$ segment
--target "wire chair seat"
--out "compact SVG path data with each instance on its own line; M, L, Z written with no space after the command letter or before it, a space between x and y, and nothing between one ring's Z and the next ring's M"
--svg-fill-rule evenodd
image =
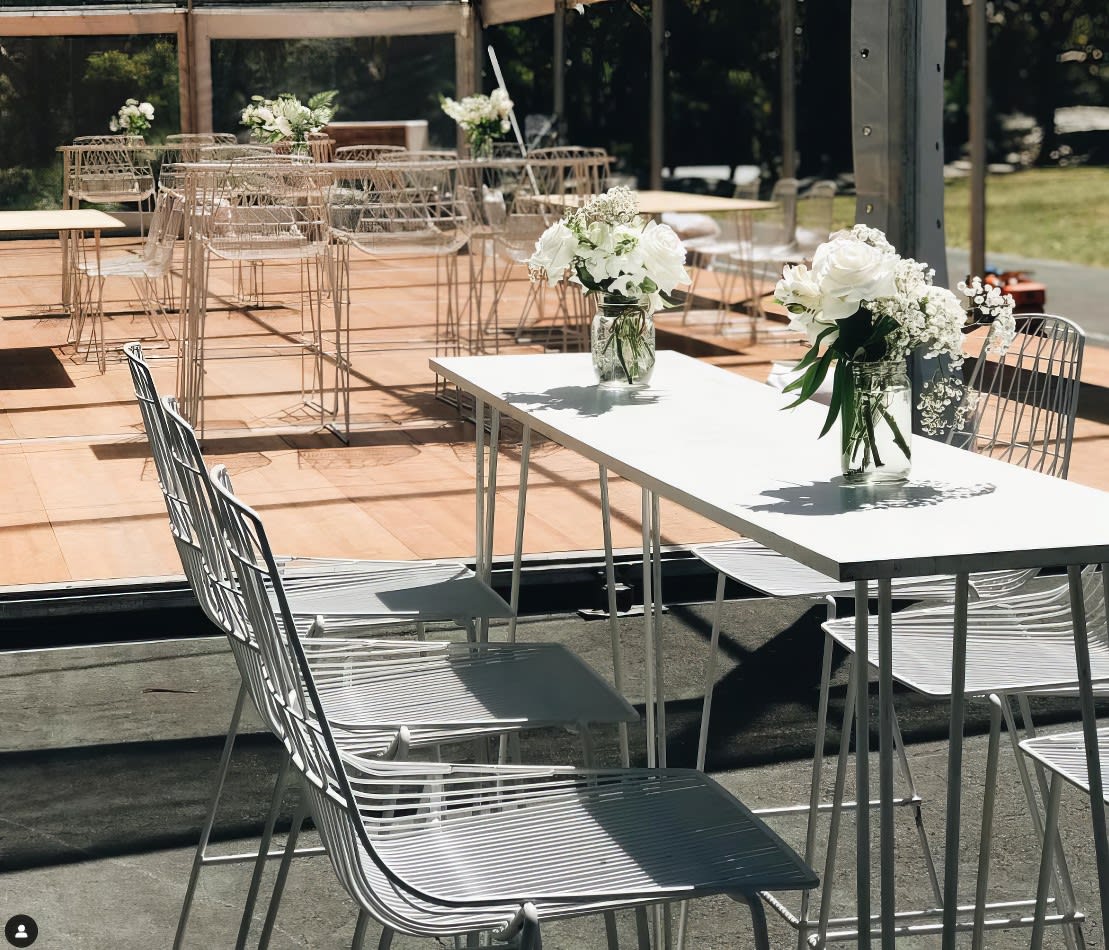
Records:
M534 901L542 915L558 917L605 905L735 892L750 895L769 888L803 889L815 886L816 876L776 834L712 779L692 769L580 769L383 762L343 753L342 757L364 828L378 858L412 895L448 906L487 905L502 901L510 908L524 900ZM384 784L400 788L387 813L381 795Z
M966 694L1014 693L1074 685L1078 682L1068 584L1064 583L1007 599L980 601L968 606L966 649ZM935 697L950 696L954 608L948 604L904 610L893 615L893 675L896 680L921 693ZM1094 681L1109 681L1109 642L1105 635L1106 615L1102 575L1088 569L1083 582L1088 624L1092 627L1089 647ZM855 647L854 617L825 622L823 629L852 653ZM869 647L869 663L878 666L877 619L871 615L869 622L873 638Z

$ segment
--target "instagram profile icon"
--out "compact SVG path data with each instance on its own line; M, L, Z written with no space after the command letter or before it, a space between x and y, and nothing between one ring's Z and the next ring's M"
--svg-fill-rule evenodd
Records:
M12 917L6 922L4 930L5 938L10 945L18 947L25 947L30 946L36 941L38 934L38 927L34 919L29 916L20 914Z

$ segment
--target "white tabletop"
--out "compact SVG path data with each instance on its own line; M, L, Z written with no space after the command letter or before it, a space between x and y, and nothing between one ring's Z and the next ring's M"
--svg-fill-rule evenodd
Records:
M623 476L722 525L761 542L840 581L953 573L976 570L1109 561L1109 493L1070 483L915 436L913 443L913 478L901 486L851 487L839 475L838 438L834 432L818 440L826 408L810 404L782 412L788 399L774 389L674 352L660 352L650 387L624 394L596 387L588 354L553 354L442 358L430 360L434 372L540 433Z
M95 209L48 209L44 210L22 210L0 211L0 233L37 232L56 232L72 230L109 230L125 227L122 221L102 211Z

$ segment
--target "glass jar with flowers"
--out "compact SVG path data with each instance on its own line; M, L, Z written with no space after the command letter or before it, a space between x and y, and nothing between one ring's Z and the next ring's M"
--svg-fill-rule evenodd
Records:
M959 377L951 372L962 366L962 333L968 324L968 313L952 291L933 285L934 271L925 264L899 256L880 230L859 225L836 233L815 251L811 265L786 266L774 297L790 313L790 327L804 332L812 345L798 365L799 376L784 389L796 394L795 406L813 396L830 371L833 375L831 400L821 437L840 419L842 471L846 482L864 484L907 481L911 465L912 398L906 368L908 354L918 350L924 357L941 357L941 371L923 388L918 403L922 430L935 435L959 423L972 404ZM970 302L970 321L978 314L991 317L992 349L1003 353L1014 336L1012 296L990 292L976 279L958 286Z
M510 131L511 126L509 118L513 103L503 88L498 87L489 95L479 94L468 96L459 101L447 97L441 98L441 109L460 127L467 139L472 157L485 159L492 156L493 142Z
M149 132L154 116L154 108L151 103L128 97L115 115L109 119L109 131L134 136L143 136Z
M251 139L256 142L286 147L294 151L308 152L307 138L309 133L319 132L333 118L336 108L335 102L338 90L328 90L313 95L305 106L292 94L281 94L275 99L266 99L257 95L251 97L251 102L241 113L241 124L249 128Z
M674 303L673 290L690 279L684 267L685 249L671 227L639 217L637 197L629 188L617 187L570 212L547 229L537 242L528 266L534 279L547 279L552 286L567 277L585 293L599 296L598 310L591 327L591 346L593 365L600 385L609 389L647 385L655 364L655 337L653 315L665 302Z

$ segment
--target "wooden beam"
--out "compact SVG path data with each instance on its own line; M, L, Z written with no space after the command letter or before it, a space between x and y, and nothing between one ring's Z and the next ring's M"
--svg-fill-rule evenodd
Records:
M482 17L486 26L551 15L555 12L556 0L484 0L482 7ZM579 2L587 6L604 0L570 0L569 6L574 6Z
M302 8L229 8L207 7L193 10L191 15L196 21L204 23L211 39L248 39L329 38L363 36L388 36L457 33L461 27L464 5L455 1L422 5L382 3L371 8L314 8L308 16Z
M177 50L179 97L180 127L182 132L196 132L196 101L192 61L191 25L188 16L179 19L177 35Z
M135 8L104 10L85 8L78 10L0 10L0 36L11 37L106 35L177 34L181 19L187 15L186 11L166 7L149 9Z

